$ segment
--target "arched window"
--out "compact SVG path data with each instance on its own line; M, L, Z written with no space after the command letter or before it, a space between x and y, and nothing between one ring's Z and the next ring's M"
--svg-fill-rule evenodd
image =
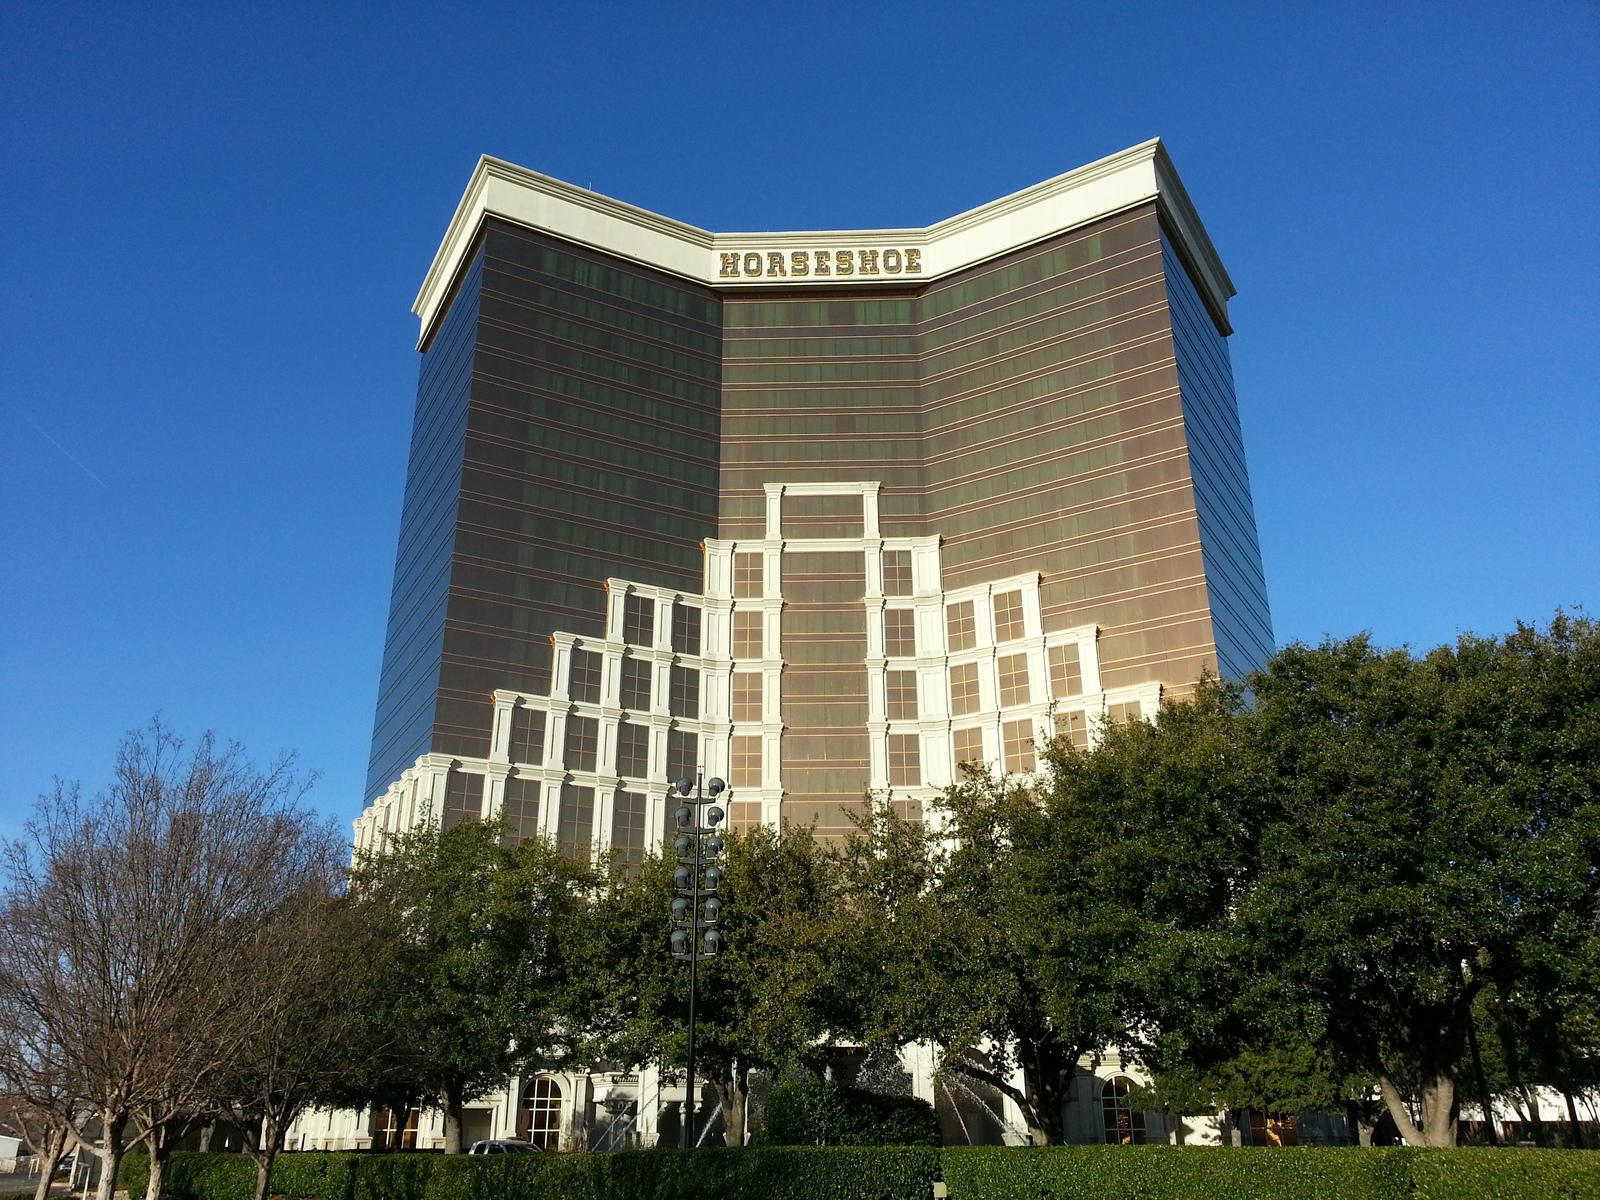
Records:
M1133 1109L1127 1100L1133 1083L1127 1076L1116 1076L1106 1081L1101 1090L1101 1100L1105 1139L1106 1144L1123 1145L1145 1144L1146 1132L1144 1113Z
M558 1149L560 1133L562 1104L562 1091L556 1080L547 1076L540 1076L529 1082L524 1089L520 1117L520 1135L522 1140L531 1142L551 1151Z

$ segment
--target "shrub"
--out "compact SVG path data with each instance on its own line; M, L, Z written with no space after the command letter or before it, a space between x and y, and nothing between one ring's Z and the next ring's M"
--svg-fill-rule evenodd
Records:
M276 1160L268 1193L291 1200L844 1200L925 1200L939 1172L938 1150L930 1148L835 1148L767 1146L742 1149L640 1150L598 1153L466 1157L414 1154L285 1153ZM165 1195L171 1200L251 1200L256 1164L243 1154L175 1154L166 1171ZM130 1156L121 1175L132 1200L143 1200L147 1170Z
M1539 1197L1543 1200L1578 1200L1600 1196L1600 1152L1527 1149L1463 1148L1429 1152L1417 1151L1411 1161L1411 1179L1415 1200L1522 1200L1527 1197Z
M938 1146L941 1140L935 1110L927 1102L912 1096L884 1095L852 1088L819 1078L790 1079L775 1085L768 1100L760 1142L773 1145L863 1146L915 1145Z
M469 1157L414 1154L285 1153L275 1163L269 1192L293 1200L925 1200L942 1171L953 1200L1270 1200L1525 1200L1574 1200L1600 1195L1600 1152L1523 1149L1423 1149L1146 1147L977 1148L764 1146L746 1148ZM240 1154L176 1154L166 1170L166 1195L173 1200L250 1200L256 1165ZM120 1182L132 1200L144 1200L149 1161L138 1153L123 1160Z
M1173 1200L1196 1200L1218 1196L1250 1200L1316 1200L1333 1196L1357 1200L1521 1200L1533 1196L1562 1200L1600 1195L1600 1154L1533 1150L1303 1148L1131 1147L1078 1146L1041 1148L965 1148L945 1150L942 1169L953 1200Z
M149 1159L143 1152L126 1153L120 1164L118 1179L119 1188L127 1190L130 1200L142 1200L147 1188L149 1171Z
M946 1150L942 1162L952 1200L1064 1200L1091 1196L1099 1200L1183 1200L1224 1196L1235 1200L1318 1200L1335 1195L1344 1200L1386 1200L1403 1194L1403 1166L1396 1156L1405 1151L1351 1150L1340 1148L1260 1148L1068 1146L1039 1148L966 1148Z

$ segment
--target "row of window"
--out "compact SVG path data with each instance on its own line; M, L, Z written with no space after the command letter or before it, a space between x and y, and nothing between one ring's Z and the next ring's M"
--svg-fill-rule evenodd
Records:
M560 788L556 837L557 844L564 852L577 856L587 856L592 841L596 799L596 788L564 781ZM628 862L642 861L645 850L647 797L639 792L620 790L613 796L611 846ZM501 814L509 841L516 842L539 835L541 787L539 780L513 776L506 779ZM453 770L447 777L445 803L439 824L446 831L467 821L481 819L484 777Z
M759 599L765 595L763 554L758 551L742 551L733 554L733 595L735 599ZM912 593L912 573L911 550L884 550L882 554L882 587L884 596L897 597L909 597Z

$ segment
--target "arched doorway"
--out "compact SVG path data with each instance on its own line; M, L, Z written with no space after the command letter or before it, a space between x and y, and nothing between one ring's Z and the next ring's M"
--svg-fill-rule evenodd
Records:
M519 1118L519 1135L521 1139L539 1145L546 1150L554 1151L559 1148L563 1099L561 1087L553 1077L539 1076L529 1082L523 1089Z
M1117 1076L1105 1081L1101 1090L1101 1101L1105 1144L1128 1145L1144 1144L1147 1139L1144 1112L1132 1108L1128 1099L1133 1083L1127 1076Z

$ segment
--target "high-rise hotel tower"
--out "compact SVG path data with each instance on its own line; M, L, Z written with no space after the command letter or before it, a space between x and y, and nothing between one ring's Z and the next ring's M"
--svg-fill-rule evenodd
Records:
M1189 690L1205 668L1236 677L1268 656L1272 635L1228 353L1230 280L1162 146L1153 140L922 229L712 234L491 158L479 162L419 293L421 370L360 845L401 824L503 813L517 830L636 856L661 839L667 782L701 768L731 780L733 824L807 822L837 833L869 794L911 811L974 761L1011 774L1034 770L1037 744L1059 732L1086 744L1104 721L1152 713L1161 695Z

